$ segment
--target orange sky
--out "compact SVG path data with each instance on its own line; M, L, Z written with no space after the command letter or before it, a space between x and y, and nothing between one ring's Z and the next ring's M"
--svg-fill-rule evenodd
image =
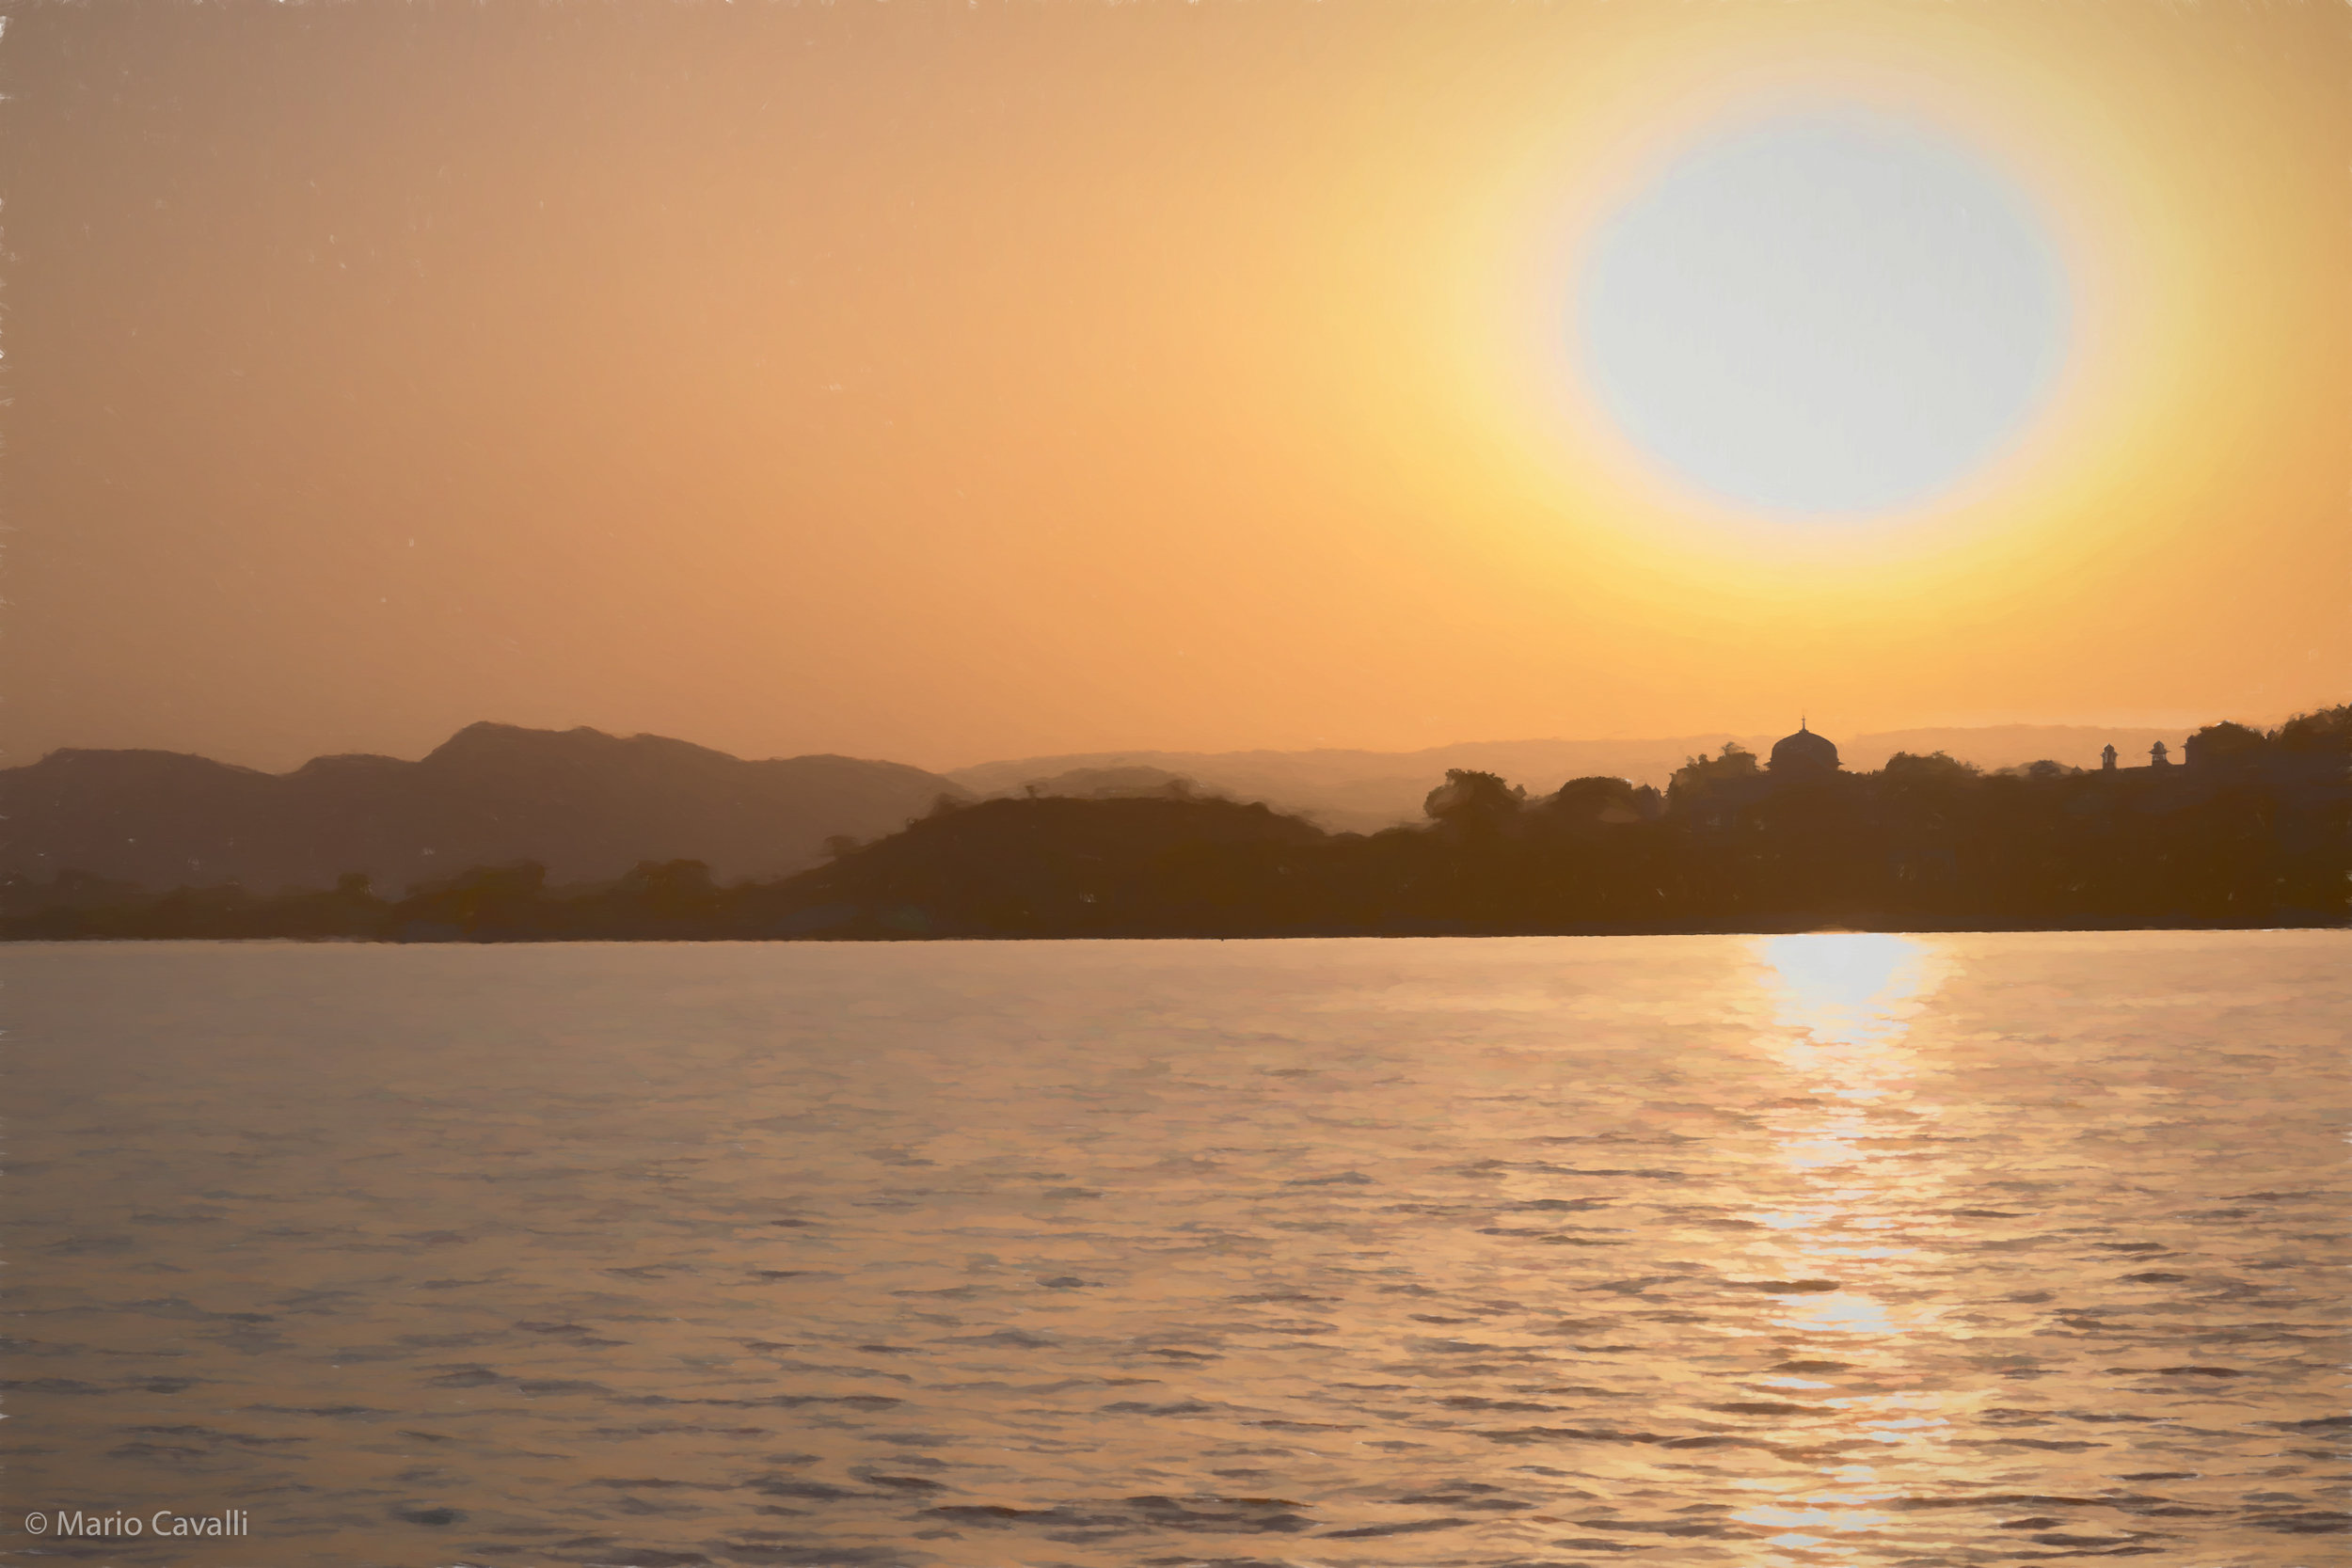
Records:
M1120 748L1416 747L1466 738L1778 730L1803 709L1829 734L1944 722L2268 721L2352 692L2352 8L2306 7L1455 4L578 4L21 8L0 38L7 373L6 762L65 746L159 746L278 768L335 750L417 754L471 720L670 734L755 756L831 751L946 767L1003 756ZM1670 150L1726 119L1820 102L1912 118L1980 151L2051 217L2077 309L2059 389L2019 443L1951 493L1855 530L1789 529L1661 484L1564 382L1539 322L1576 243Z

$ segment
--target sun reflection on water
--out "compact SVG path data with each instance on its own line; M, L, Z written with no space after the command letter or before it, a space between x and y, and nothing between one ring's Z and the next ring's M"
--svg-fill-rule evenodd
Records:
M1795 1564L1851 1560L1856 1535L1889 1525L1883 1504L1899 1491L1870 1466L1839 1462L1863 1448L1888 1461L1922 1457L1949 1432L1945 1394L1917 1385L1920 1337L1937 1334L1940 1312L1924 1291L1903 1288L1917 1227L1930 1223L1941 1177L1912 1147L1934 1117L1917 1100L1909 1026L1936 985L1935 955L1927 944L1902 936L1861 933L1774 937L1757 943L1772 1023L1759 1045L1788 1074L1788 1091L1772 1112L1772 1161L1785 1175L1768 1203L1748 1217L1757 1227L1749 1266L1788 1288L1770 1293L1760 1330L1781 1340L1809 1377L1768 1380L1811 1407L1804 1439L1823 1454L1823 1467L1813 1476L1770 1484L1774 1494L1733 1516L1763 1529L1778 1561Z
M1863 1048L1900 1038L1917 1009L1917 999L1929 985L1927 947L1914 939L1890 934L1844 933L1784 936L1766 939L1759 945L1778 1004L1774 1022L1803 1038L1792 1043L1800 1050L1842 1047Z

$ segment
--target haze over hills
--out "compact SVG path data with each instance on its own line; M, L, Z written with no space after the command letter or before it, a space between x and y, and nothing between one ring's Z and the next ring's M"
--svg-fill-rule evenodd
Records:
M45 878L68 869L155 888L238 881L256 891L327 886L356 871L392 890L485 864L538 860L557 881L614 878L643 860L700 859L722 877L776 877L818 861L828 837L887 834L962 786L911 766L827 755L753 761L659 736L613 736L589 728L543 732L487 722L469 726L418 762L367 754L321 757L280 776L176 752L60 750L31 765L0 771L0 873Z
M151 891L69 877L0 880L0 940L333 938L404 942L998 939L1665 933L1700 931L2093 929L2170 927L2343 926L2351 871L2352 706L2301 714L2267 734L2230 722L2201 727L2176 761L2085 770L2049 761L1989 773L1934 754L1890 757L1881 770L1842 771L1826 738L1792 736L1761 766L1746 752L1693 759L1664 792L1593 776L1535 795L1483 770L1454 770L1429 797L1421 823L1376 833L1335 832L1263 804L1206 795L1157 768L1078 770L977 803L946 797L874 842L830 844L825 863L782 879L721 880L699 860L645 861L604 882L556 882L535 863L476 865L391 897L358 882L262 897L237 885Z
M1011 759L949 770L947 776L979 795L999 794L1034 783L1046 794L1089 794L1085 781L1142 768L1188 779L1206 791L1303 813L1333 830L1368 832L1421 817L1423 799L1450 768L1492 771L1538 794L1571 779L1599 774L1663 787L1674 770L1694 754L1716 752L1728 740L1764 754L1779 735L1733 735L1726 732L1649 739L1473 741L1403 752L1340 750L1205 752L1135 751ZM1990 771L2048 758L2075 767L2097 767L2101 748L2113 743L2127 764L2143 760L2157 739L2177 750L2185 730L2020 724L2000 726L1920 728L1833 737L1849 770L1875 770L1898 751L1924 754L1940 751Z
M1415 752L1127 752L1008 760L937 774L903 765L827 755L753 761L660 736L614 736L585 727L559 733L485 722L469 726L418 762L370 754L326 756L278 776L172 752L68 750L0 774L0 872L45 879L66 870L156 888L236 881L254 891L326 886L356 871L394 891L474 866L537 860L556 882L612 879L643 861L702 860L721 879L781 876L818 863L830 838L867 839L895 832L940 799L1023 793L1084 797L1163 795L1173 784L1308 816L1328 830L1368 832L1421 818L1423 800L1452 768L1492 771L1540 795L1573 778L1603 775L1661 784L1683 761L1734 739L1761 753L1777 737L1714 734L1644 740L1533 740L1464 743ZM1990 770L2045 758L2089 767L2109 742L2136 762L2155 738L2178 746L2180 734L2085 725L1891 731L1838 741L1849 769L1874 770L1894 752L1944 752Z

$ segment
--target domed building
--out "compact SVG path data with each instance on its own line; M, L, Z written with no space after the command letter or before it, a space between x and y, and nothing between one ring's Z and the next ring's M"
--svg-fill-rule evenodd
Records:
M1773 744L1767 767L1775 777L1795 778L1825 776L1838 770L1841 765L1836 747L1827 738L1810 732L1802 721L1800 730Z

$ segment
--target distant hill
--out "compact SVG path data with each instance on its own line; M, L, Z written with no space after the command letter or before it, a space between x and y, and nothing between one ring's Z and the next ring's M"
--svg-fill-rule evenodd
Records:
M160 889L235 880L253 890L331 886L343 873L364 872L388 891L453 875L468 867L535 859L559 881L612 879L644 860L700 859L723 877L773 877L815 864L832 836L866 838L896 832L945 794L961 800L968 792L946 778L898 764L826 755L755 761L650 735L621 738L583 727L560 733L478 722L417 762L367 754L322 757L281 776L166 752L65 750L0 774L0 873L46 878L66 869Z
M1147 767L1079 768L1044 778L1024 778L1018 791L999 791L1054 798L1095 799L1149 798L1184 798L1197 794L1216 795L1216 791L1203 791L1192 778L1162 768Z
M953 770L947 776L981 795L1009 794L1036 782L1043 794L1086 794L1070 782L1103 773L1181 775L1204 791L1300 813L1333 830L1367 832L1421 818L1423 799L1451 768L1493 771L1536 794L1548 793L1571 778L1604 775L1661 786L1690 755L1716 752L1728 740L1763 753L1781 736L1721 733L1661 738L1466 742L1406 752L1339 750L1204 752L1137 751L1048 756L993 762ZM2185 731L2083 726L2009 725L1913 729L1835 737L1847 769L1874 770L1896 752L1943 752L1990 771L2049 758L2074 767L2096 768L2101 748L2113 743L2128 764L2145 761L2149 746L2160 738L2177 752Z

